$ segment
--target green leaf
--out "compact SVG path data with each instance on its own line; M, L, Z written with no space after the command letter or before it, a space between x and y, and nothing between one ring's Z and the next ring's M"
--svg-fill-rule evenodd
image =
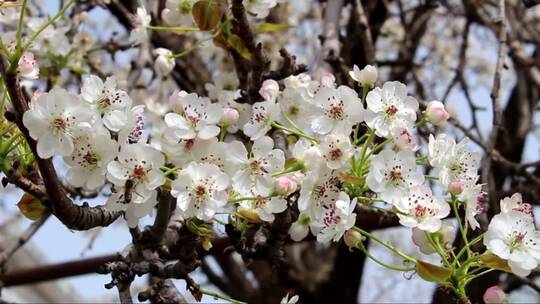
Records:
M502 259L494 254L489 253L480 256L480 261L482 261L482 263L488 267L499 270L507 272L511 272L511 270L509 266L508 265L507 260Z
M192 8L192 12L193 18L200 30L205 31L209 31L215 29L220 22L224 12L222 5L218 1L212 0L200 0L194 4Z
M40 219L46 211L46 207L42 203L42 202L30 194L24 193L17 205L22 214L27 218L34 221Z
M243 57L243 58L247 60L251 60L251 54L243 42L240 37L234 34L232 34L228 37L227 41L230 47L231 47Z
M451 274L451 270L435 265L425 262L418 260L416 264L416 270L420 277L427 281L442 283L446 282L450 278Z
M291 26L287 24L283 24L269 23L263 22L253 31L257 34L269 32L276 32L285 31L292 27L293 26Z

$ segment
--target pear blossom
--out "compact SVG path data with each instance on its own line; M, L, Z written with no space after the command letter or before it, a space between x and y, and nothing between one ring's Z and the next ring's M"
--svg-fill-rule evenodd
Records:
M361 71L357 65L354 65L353 69L354 70L349 72L350 77L359 83L360 85L369 87L374 85L377 80L378 76L378 73L377 68L371 65L366 65Z
M474 230L480 226L479 222L474 218L485 211L485 206L487 203L487 193L482 190L482 184L476 184L479 177L477 175L476 177L465 182L462 192L458 195L458 199L463 202L465 202L465 218L469 226Z
M285 159L283 151L278 149L273 149L274 143L270 137L266 136L255 141L249 155L244 145L238 141L231 142L228 148L228 152L227 159L229 168L227 172L236 172L232 174L233 188L240 193L250 193L254 186L256 190L260 195L266 196L270 195L274 187L274 180L271 174L281 171L284 167Z
M338 135L330 134L325 136L321 142L319 149L323 158L326 162L326 165L331 169L338 169L349 163L350 159L352 155L353 149L349 136L343 135Z
M417 100L413 97L407 95L407 89L405 85L397 81L385 82L382 88L377 87L370 91L366 97L367 109L365 116L365 120L368 126L373 129L377 135L385 138L389 137L391 130L397 125L404 126L411 126L416 120L416 112L419 106Z
M390 149L385 149L378 154L373 156L371 160L370 169L366 181L369 188L373 191L378 193L381 198L387 202L394 203L407 194L410 188L416 186L421 185L424 181L424 176L417 171L416 160L414 153L410 151L403 150L396 153Z
M531 216L533 215L532 211L532 207L530 204L524 203L523 203L521 194L519 193L514 193L511 197L507 197L501 200L500 203L500 208L502 213L506 213L512 211L517 211Z
M205 84L205 87L208 92L208 96L212 99L225 104L235 100L241 97L241 92L238 88L239 84L238 78L234 72L222 72L214 75L213 78L213 83L209 83Z
M130 98L125 91L119 90L116 89L116 81L115 77L108 77L104 83L100 78L94 75L89 76L84 78L80 96L83 100L87 102L100 113L104 125L110 130L114 132L117 132L127 124L128 116L127 112L131 106L132 102Z
M107 179L117 187L125 187L129 180L133 188L133 192L143 197L149 196L152 191L165 183L165 177L161 171L161 167L164 165L164 157L161 153L150 146L143 143L138 143L134 144L126 144L122 146L118 155L118 159L109 163L107 167Z
M126 192L125 188L121 188L114 191L107 201L105 208L110 211L123 211L126 220L130 228L134 228L138 226L139 219L151 213L154 208L157 204L157 191L153 191L148 195L142 196L136 193L132 193L128 197L129 201L126 200Z
M226 108L223 110L223 114L221 117L220 121L223 126L231 126L235 125L238 121L240 116L239 111L234 108Z
M191 162L188 166L183 169L178 173L178 177L172 182L171 189L171 195L177 199L177 208L181 211L184 218L196 217L202 220L208 220L212 219L218 208L223 207L227 202L227 195L226 191L231 179L216 166L211 164Z
M143 43L148 37L148 35L146 27L150 25L151 17L148 13L145 7L138 7L136 11L136 15L134 19L135 27L131 30L129 38L129 44L135 45Z
M243 4L247 11L253 14L258 18L265 18L268 16L270 9L276 6L278 2L277 0L243 0Z
M341 182L339 178L339 172L336 170L331 170L326 167L321 167L320 169L311 171L306 174L306 176L302 182L300 190L300 196L298 200L298 209L302 212L307 212L310 216L315 215L319 215L324 205L328 205L335 201L338 198L340 191Z
M432 101L428 103L425 113L427 120L433 124L438 126L442 126L448 120L450 116L449 114L446 110L443 104L439 101Z
M269 222L273 222L275 218L274 214L281 213L287 209L287 202L284 198L276 196L270 197L270 198L258 195L256 195L256 200L245 200L240 202L238 208L239 211L245 210L249 210L254 212L262 221Z
M230 100L225 102L218 102L218 105L222 108L222 113L221 117L219 121L220 126L226 128L227 132L231 133L235 133L245 125L248 121L250 117L251 113L251 105L239 103L233 100Z
M305 213L300 213L299 217L298 217L297 221L293 222L288 232L292 240L296 241L297 242L303 240L308 234L310 230L310 216Z
M417 151L420 147L416 143L411 132L408 127L396 125L391 130L391 135L394 144L396 148L400 150L404 150Z
M272 123L278 119L280 112L279 106L273 101L266 101L262 102L258 102L253 105L251 117L247 123L243 127L243 131L245 135L249 136L252 140L256 140L264 136L272 127Z
M399 217L401 225L412 228L417 227L422 230L433 233L439 230L442 225L441 219L445 218L450 213L450 207L448 204L437 197L433 196L430 188L425 185L420 185L411 188L408 195L403 197L395 202L394 205L400 212L396 215Z
M318 169L319 166L324 165L322 159L322 154L320 149L311 142L305 139L301 138L295 144L292 150L293 158L294 156L295 161L299 163L301 167L302 167L308 171Z
M431 254L436 253L436 251L427 237L427 232L416 227L412 229L412 239L415 245L417 245L421 252L425 254ZM456 236L455 229L454 225L448 221L444 221L440 229L434 233L439 234L441 242L443 246L452 246Z
M268 79L263 82L261 87L259 91L259 94L263 97L265 101L275 101L279 93L279 85L275 80L271 79Z
M457 180L465 181L470 180L477 175L481 157L479 153L470 151L468 145L469 141L466 137L460 142L456 144L455 141L449 138L444 134L439 134L436 139L430 134L429 143L429 152L428 157L431 164L433 166L439 171L438 175L443 186L447 190L450 183Z
M74 140L74 150L71 156L63 158L67 164L71 166L66 175L66 179L68 183L76 187L83 187L90 190L96 189L104 184L107 171L107 166L109 162L113 161L118 153L118 143L110 138L110 134L101 132L99 133L92 133L80 137Z
M163 77L169 75L174 68L176 63L175 64L175 59L172 52L170 50L163 48L156 48L153 52L157 57L154 64L155 69L158 74Z
M174 113L169 113L165 115L165 124L174 131L175 136L179 139L192 139L197 138L205 140L217 136L221 130L217 125L221 116L222 111L218 104L212 104L208 98L200 97L196 94L189 94L182 98L182 114Z
M353 227L355 225L356 215L354 211L357 203L355 198L351 201L348 195L344 192L340 192L336 201L323 207L324 211L319 221L313 222L312 225L317 235L317 241L323 243L329 243L331 240L335 242L339 241L346 231Z
M312 107L314 106L312 97L307 88L303 87L294 88L286 86L282 93L278 98L281 111L283 115L283 119L280 120L280 123L287 126L294 127L288 120L293 121L296 125L307 133L311 133L311 124L309 120L305 118L310 116Z
M519 276L527 276L531 271L537 267L540 259L540 232L536 231L532 217L519 211L512 210L507 212L498 214L493 217L484 236L484 244L489 251L501 258L507 260L512 272Z
M18 63L17 70L17 75L23 78L32 80L33 79L37 79L39 76L39 67L33 53L29 52L24 52L21 56Z
M192 7L195 1L193 0L167 0L165 3L165 7L161 13L162 18L168 25L173 26L185 26L183 27L191 26L193 22L192 15Z
M127 116L126 124L118 131L118 141L120 144L127 143L135 143L139 142L143 135L145 124L144 117L144 113L145 105L137 105L130 110L126 112Z
M507 303L506 295L502 289L499 286L495 285L496 286L489 287L485 292L483 296L483 299L486 304L502 304Z
M314 97L314 102L316 106L313 111L311 127L315 133L322 134L334 133L335 134L350 134L352 130L352 126L362 121L364 114L364 108L356 92L350 88L345 86L341 86L336 89L323 87Z
M88 110L78 96L70 94L65 90L60 88L54 88L49 93L40 95L37 99L35 103L31 104L30 110L26 111L23 116L23 123L28 130L31 137L37 141L37 152L39 157L45 159L55 155L68 156L73 152L74 148L73 139L83 134L90 129L95 119L93 112Z

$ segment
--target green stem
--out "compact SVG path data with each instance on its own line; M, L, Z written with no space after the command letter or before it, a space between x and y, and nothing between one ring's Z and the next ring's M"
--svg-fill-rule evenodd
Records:
M361 196L356 196L356 197L358 200L374 202L385 202L385 200L378 198L367 197Z
M366 152L368 147L371 143L372 142L375 135L373 130L370 129L368 132L369 133L367 137L367 138L363 144L360 156L360 160L361 166L363 166L366 156Z
M491 268L489 269L488 269L475 275L473 275L465 279L465 284L467 284L471 281L488 273L497 269Z
M157 26L146 26L146 29L153 30L161 31L180 32L198 32L201 30L200 29L192 27L175 27Z
M44 30L49 26L56 22L74 2L74 0L70 0L65 3L65 4L56 15L38 29L29 39L23 46L21 51L23 52L31 46L31 45Z
M428 175L424 175L426 179L433 180L438 180L440 179L436 176Z
M21 5L21 10L18 23L16 45L17 50L19 50L22 44L22 39L23 29L22 31L23 25L24 15L26 10L27 2L27 0L23 0L22 7Z
M236 198L228 200L228 203L234 203L248 200L253 201L267 198L265 197L239 197L241 198Z
M457 220L460 231L460 233L464 242L466 250L467 250L467 257L470 258L472 253L471 252L469 243L467 238L466 233L465 227L464 227L459 214L457 206L457 201L453 197L451 203L454 214Z
M408 261L416 264L417 260L413 258L402 252L394 246L387 242L382 240L378 237L358 227L354 226L353 225L352 229L374 240L388 249L392 251L404 259Z
M275 121L273 121L272 124L273 127L283 130L301 137L303 137L311 141L312 143L317 144L318 144L318 140L315 138L311 136L310 136L299 130L292 129L282 125Z
M382 266L391 270L400 271L406 272L415 270L415 268L413 267L405 267L393 265L390 265L383 262L376 258L372 255L369 252L362 243L363 242L359 242L358 247L367 257L371 259L378 264Z
M430 242L433 247L439 255L443 260L443 261L446 266L450 266L451 265L448 260L446 256L445 252L441 245L440 246L439 238L435 239L432 236L432 235L427 232L425 232L425 234L427 238Z
M368 153L367 158L368 158L372 155L378 152L388 143L392 141L392 139L390 138L385 140L376 146Z
M484 233L482 233L471 241L460 250L455 259L457 262L461 257L469 248L477 243L483 239Z
M235 304L248 304L245 302L239 301L224 295L222 295L212 291L199 288L198 291L203 294L214 297L215 298L225 300Z

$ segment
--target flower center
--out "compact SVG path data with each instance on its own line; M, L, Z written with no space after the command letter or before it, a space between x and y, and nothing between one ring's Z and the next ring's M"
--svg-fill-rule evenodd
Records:
M192 4L191 6L191 0L183 0L182 2L181 0L178 6L178 10L181 14L185 15L191 13Z
M510 245L512 251L518 249L524 242L526 235L526 233L516 232L514 232L513 238Z
M389 173L389 179L392 183L396 184L400 182L403 178L401 172L402 171L395 170L391 170Z
M261 208L259 207L263 207L268 204L269 200L266 198L260 198L255 201L255 206Z
M339 102L332 104L328 112L329 117L335 120L343 120L345 115L344 114L344 105L343 101L339 101Z
M205 186L203 185L198 185L195 187L194 194L199 198L201 198L205 196L207 192L207 190Z
M386 111L386 113L388 116L392 116L398 112L398 108L394 105L390 105Z
M145 177L146 173L146 172L145 168L141 165L136 165L133 169L131 176L133 180L138 181L136 180L141 180Z
M333 161L340 159L343 155L343 152L339 149L335 148L337 149L334 149L329 152L330 158Z
M324 225L327 226L339 224L339 223L341 220L341 218L337 213L335 205L331 205L327 211L323 220Z
M93 166L97 164L98 160L96 156L92 153L89 150L83 157L83 159L86 163L87 165L91 165Z
M57 133L64 133L66 130L68 125L67 121L63 118L62 117L58 117L51 120L50 126L56 134Z
M253 173L258 173L262 169L261 165L261 161L257 160L252 160L249 165L250 169Z

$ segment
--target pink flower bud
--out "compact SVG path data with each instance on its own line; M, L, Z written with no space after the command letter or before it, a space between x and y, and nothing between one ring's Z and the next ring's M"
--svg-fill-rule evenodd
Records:
M154 50L154 55L158 55L157 56L154 66L157 73L162 76L166 76L169 75L174 68L175 66L175 60L171 51L167 49L163 48L158 48Z
M232 108L225 108L223 112L223 114L221 118L221 123L226 126L231 126L237 123L239 119L239 113L236 109Z
M181 91L175 90L169 99L169 106L171 110L175 112L180 114L183 113L183 98L189 94L185 91Z
M39 68L36 61L34 57L34 54L30 52L25 52L20 58L18 64L17 70L17 74L21 77L27 79L37 79L39 76Z
M282 176L275 179L275 189L278 194L283 195L287 195L293 192L297 189L297 183L290 177L286 176Z
M350 248L354 248L358 247L358 244L362 242L365 238L359 232L352 229L350 229L345 232L344 237L344 241L346 245Z
M503 290L499 287L495 285L491 287L486 290L483 296L483 299L486 304L492 304L505 303L506 301L506 295Z
M440 126L444 124L448 119L450 116L441 102L437 101L431 101L427 106L425 113L428 120L430 122L435 125Z
M270 79L263 81L261 89L259 91L260 95L267 101L275 101L278 95L279 91L279 84L274 80Z
M451 194L456 195L458 195L462 193L464 189L464 182L460 180L455 180L451 182L450 183L448 186L448 190Z

